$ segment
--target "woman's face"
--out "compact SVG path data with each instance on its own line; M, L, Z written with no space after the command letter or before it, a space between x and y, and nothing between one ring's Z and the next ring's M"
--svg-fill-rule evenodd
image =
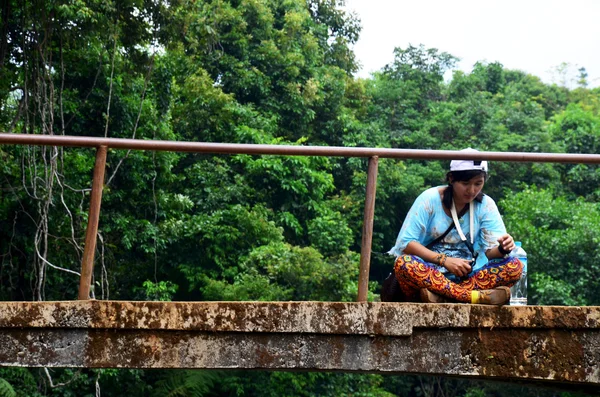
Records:
M479 175L467 181L453 181L450 178L450 182L453 187L453 198L456 203L465 204L469 203L474 200L476 196L480 193L485 183L485 179L483 175Z

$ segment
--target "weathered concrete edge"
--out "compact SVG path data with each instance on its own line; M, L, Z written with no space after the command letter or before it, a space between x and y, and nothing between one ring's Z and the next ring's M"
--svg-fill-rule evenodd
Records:
M600 384L600 332L583 330L521 329L416 329L410 337L355 335L295 334L177 331L113 329L15 329L0 331L0 366L27 366L109 368L188 368L341 371L451 375L493 379L519 379L553 381L582 384Z
M412 334L414 328L549 328L572 329L600 329L600 307L570 307L548 306L497 307L481 305L449 304L323 302L158 302L136 301L89 301L26 302L0 302L0 328L64 328L185 330L217 332L295 333L407 336Z

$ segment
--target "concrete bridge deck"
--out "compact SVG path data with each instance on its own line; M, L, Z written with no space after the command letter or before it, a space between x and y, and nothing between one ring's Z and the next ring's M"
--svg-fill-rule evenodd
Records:
M547 306L503 307L455 304L301 302L143 302L94 300L54 302L0 302L0 366L118 368L200 368L290 370L333 370L461 376L503 380L520 380L564 383L600 390L600 307L551 307Z

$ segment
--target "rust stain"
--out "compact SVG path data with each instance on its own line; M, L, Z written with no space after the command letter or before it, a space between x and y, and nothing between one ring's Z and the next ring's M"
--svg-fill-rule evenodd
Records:
M275 361L275 358L269 351L265 346L257 346L255 350L256 361L259 366L263 368L272 368Z
M528 331L522 330L492 329L494 330L479 329L464 332L462 337L461 348L464 355L469 357L474 366L480 370L482 374L487 376L536 378L547 379L555 379L571 381L584 381L586 376L580 364L584 362L584 353L579 334L563 330Z

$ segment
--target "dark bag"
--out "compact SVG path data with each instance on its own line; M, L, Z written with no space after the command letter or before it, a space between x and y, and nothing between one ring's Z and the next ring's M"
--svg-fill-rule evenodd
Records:
M406 298L402 292L399 284L393 271L384 281L382 285L380 296L382 302L401 302L406 301Z

